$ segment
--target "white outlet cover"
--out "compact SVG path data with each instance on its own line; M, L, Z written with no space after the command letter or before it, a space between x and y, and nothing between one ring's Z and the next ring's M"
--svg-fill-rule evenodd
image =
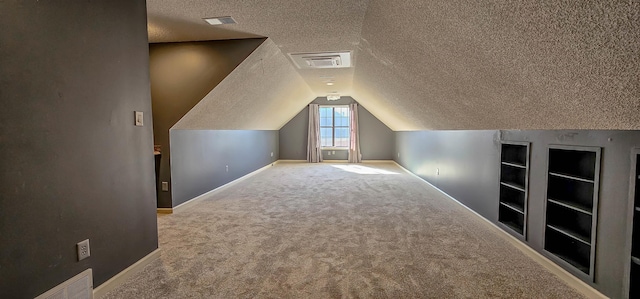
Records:
M80 261L89 257L90 257L90 252L89 239L87 239L78 243L77 244L77 249L78 261Z

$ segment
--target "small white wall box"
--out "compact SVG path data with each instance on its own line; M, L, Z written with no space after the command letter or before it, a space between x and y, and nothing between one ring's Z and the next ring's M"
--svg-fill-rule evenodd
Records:
M135 126L143 126L144 124L143 116L143 112L139 111L135 111Z

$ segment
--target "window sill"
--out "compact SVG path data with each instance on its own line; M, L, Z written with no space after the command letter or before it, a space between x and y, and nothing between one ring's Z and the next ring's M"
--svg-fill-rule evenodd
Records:
M348 148L346 147L321 147L321 150L341 150L348 151Z

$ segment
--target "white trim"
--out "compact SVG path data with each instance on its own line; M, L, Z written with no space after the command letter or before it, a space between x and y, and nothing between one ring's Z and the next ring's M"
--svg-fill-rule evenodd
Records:
M228 183L225 184L205 193L195 197L177 206L172 208L172 212L175 213L181 211L185 209L191 205L202 200L223 189L233 185L246 179L278 163L278 160L263 167L245 175Z
M101 298L114 289L121 285L129 278L142 270L145 266L154 261L160 257L160 249L158 248L122 271L111 278L93 290L93 294L94 298Z
M323 160L322 163L349 163L348 160L344 159L346 160Z
M305 163L309 161L306 160L279 160L275 162L276 164L283 163Z
M325 150L329 151L329 150L333 151L337 150L338 151L347 151L350 149L347 147L321 147L321 150Z
M483 220L490 227L507 241L526 255L544 267L549 271L565 282L566 284L575 289L584 295L589 298L609 298L594 288L562 268L538 252L533 249L523 242L501 229L494 223L484 217L427 181L408 170L395 161L393 161L396 165L406 172L437 190L450 199L463 207Z
M362 160L362 163L390 163L397 164L394 160ZM306 163L309 161L305 160L279 160L275 162L275 164L284 163ZM348 163L348 160L323 160L323 162L336 163Z

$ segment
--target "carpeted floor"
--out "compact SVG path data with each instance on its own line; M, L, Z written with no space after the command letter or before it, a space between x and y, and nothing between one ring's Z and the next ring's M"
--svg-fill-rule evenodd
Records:
M281 163L228 188L224 189L176 214L158 216L161 257L104 298L583 298L580 294L511 245L476 216L391 163L353 164L331 164Z

